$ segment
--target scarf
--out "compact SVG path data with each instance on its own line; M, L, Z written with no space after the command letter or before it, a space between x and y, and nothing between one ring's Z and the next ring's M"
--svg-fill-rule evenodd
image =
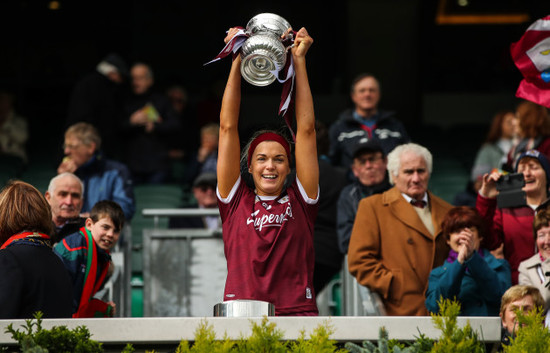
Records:
M45 246L52 247L50 239L50 236L42 233L34 232L24 232L13 235L1 245L0 249L4 249L16 243L21 244L39 246Z

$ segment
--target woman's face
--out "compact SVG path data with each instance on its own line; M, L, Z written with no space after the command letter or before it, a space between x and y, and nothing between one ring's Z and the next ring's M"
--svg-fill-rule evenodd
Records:
M534 301L531 295L526 295L526 296L508 304L505 309L503 313L500 314L502 322L503 327L511 334L517 333L518 327L517 317L515 312L519 309L525 314L532 310L535 306Z
M517 135L518 126L518 122L516 117L514 113L507 113L502 120L501 127L501 132L502 138L505 138L510 139Z
M539 251L543 258L546 259L550 258L550 226L544 226L539 229L536 233L536 244Z
M257 195L262 196L278 196L282 191L286 177L290 172L290 164L285 149L280 143L273 141L264 141L259 144L253 152L250 165L249 170L253 177Z
M454 232L449 235L449 239L447 242L451 249L458 253L460 249L460 246L464 244L464 236L471 234L475 250L478 250L480 245L480 239L477 227L469 227L458 231Z
M536 158L531 158L527 157L520 160L517 169L517 173L524 173L525 185L523 189L526 192L527 196L537 197L541 195L546 192L546 187L547 183L546 176L545 172L541 165Z

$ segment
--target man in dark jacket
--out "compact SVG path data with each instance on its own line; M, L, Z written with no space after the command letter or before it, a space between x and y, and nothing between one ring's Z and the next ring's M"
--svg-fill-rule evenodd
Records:
M154 88L154 78L152 69L144 63L136 63L131 67L132 89L132 94L125 103L121 127L125 143L124 161L132 173L135 184L152 183L163 183L169 180L171 168L169 155L170 141L181 128L180 120L169 99L164 93L156 92Z
M68 235L78 231L85 223L86 218L79 216L83 205L83 182L75 175L68 172L64 172L52 178L49 184L48 189L45 193L45 198L50 205L52 216L52 220L55 226L55 233L51 235L52 245L58 242Z
M351 169L355 178L354 182L346 186L340 194L337 205L337 223L338 245L342 254L346 255L348 250L348 246L358 206L360 200L371 195L381 193L391 188L387 171L387 159L381 146L376 140L369 140L369 141L358 145L354 151Z
M93 71L82 77L75 85L71 94L68 106L67 119L65 128L78 122L86 122L91 124L97 128L104 142L103 151L108 157L115 158L118 148L117 130L116 125L112 123L120 116L124 97L124 83L128 75L128 69L125 60L119 55L115 53L110 53L101 60Z
M347 168L352 164L353 154L356 145L374 139L379 141L384 153L387 154L398 145L409 142L410 139L402 123L394 117L394 113L377 109L380 98L380 89L378 81L373 75L364 73L356 77L351 86L351 99L355 105L354 109L348 109L341 113L337 121L332 124L329 131L330 141L330 147L329 156L333 164Z

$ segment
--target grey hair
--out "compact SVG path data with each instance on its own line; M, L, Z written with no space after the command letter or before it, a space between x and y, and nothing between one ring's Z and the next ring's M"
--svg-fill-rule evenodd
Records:
M61 179L65 177L72 177L73 179L78 181L81 187L81 192L83 196L84 192L84 185L81 179L74 174L69 172L65 172L56 176L51 179L47 190L50 194L54 193L57 186L57 182Z
M413 143L406 143L408 144L403 144L396 147L388 154L387 159L387 166L390 182L391 184L395 184L393 178L398 175L399 170L401 162L401 158L404 153L411 153L421 157L425 160L428 172L431 176L433 164L433 159L432 155L427 148L417 144Z
M101 137L97 128L93 125L89 123L83 122L78 122L68 127L65 133L65 139L69 136L73 136L79 140L82 143L89 146L93 143L95 144L95 151L99 150L101 146Z

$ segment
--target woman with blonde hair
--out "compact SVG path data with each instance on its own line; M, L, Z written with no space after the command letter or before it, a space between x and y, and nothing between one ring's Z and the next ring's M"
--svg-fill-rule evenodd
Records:
M502 331L501 346L508 346L510 343L510 339L516 335L520 326L520 324L517 319L517 312L519 311L525 314L537 309L545 312L547 309L545 305L545 302L540 292L536 287L529 285L513 285L503 295L501 299L500 316L502 323Z

